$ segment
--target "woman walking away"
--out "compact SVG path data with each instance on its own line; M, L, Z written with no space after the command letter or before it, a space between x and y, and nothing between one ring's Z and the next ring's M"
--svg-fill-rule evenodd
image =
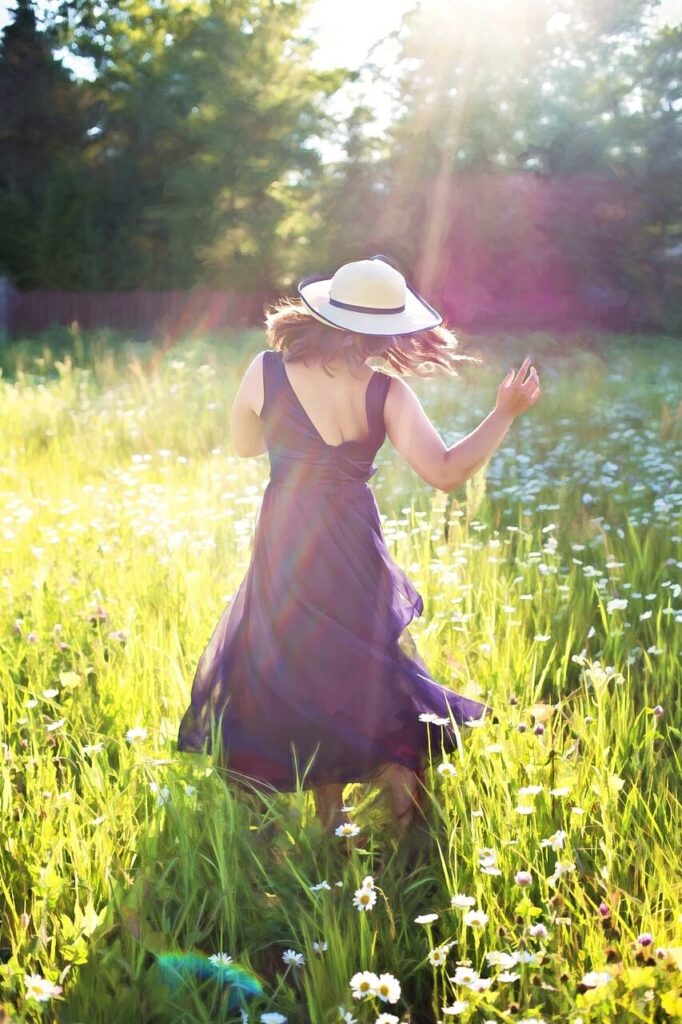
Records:
M270 475L256 521L251 559L244 579L221 616L196 668L189 706L179 727L178 750L211 752L217 739L222 765L237 782L284 791L314 788L318 816L331 833L344 822L342 790L347 783L375 781L385 788L399 829L405 829L422 797L427 750L456 749L456 729L492 711L492 706L465 697L432 679L406 628L423 610L422 596L390 555L383 538L378 507L368 481L376 471L373 460L387 437L421 479L446 493L463 484L498 449L515 417L534 404L540 393L538 374L527 359L500 384L494 409L469 435L448 449L427 416L416 394L399 375L405 371L423 375L436 364L455 375L458 363L479 361L456 351L458 342L435 311L385 258L379 255L341 266L332 277L310 277L298 284L299 300L283 300L266 314L268 348L251 361L236 392L231 415L232 443L239 458L269 455ZM374 371L366 360L380 357L394 373Z

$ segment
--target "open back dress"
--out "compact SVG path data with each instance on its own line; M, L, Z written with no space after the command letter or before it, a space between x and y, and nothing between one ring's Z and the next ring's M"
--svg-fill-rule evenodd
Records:
M408 766L423 779L427 751L453 750L458 740L449 722L449 711L459 727L493 709L434 681L421 659L406 626L424 610L422 597L389 553L383 537L378 507L368 481L378 468L372 463L386 436L383 411L391 376L375 370L367 386L365 400L368 429L367 438L331 445L322 439L291 386L280 351L268 350L263 354L264 401L261 416L271 470L256 520L251 559L244 579L222 614L199 660L191 690L191 702L179 726L178 750L212 753L212 720L221 739L220 767L239 783L284 791L336 783L372 781L386 761Z

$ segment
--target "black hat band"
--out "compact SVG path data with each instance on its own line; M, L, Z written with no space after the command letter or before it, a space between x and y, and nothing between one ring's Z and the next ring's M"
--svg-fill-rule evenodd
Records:
M405 304L398 307L390 308L383 308L355 305L336 300L330 297L329 301L331 305L348 310L363 313L390 314L397 314L405 311Z

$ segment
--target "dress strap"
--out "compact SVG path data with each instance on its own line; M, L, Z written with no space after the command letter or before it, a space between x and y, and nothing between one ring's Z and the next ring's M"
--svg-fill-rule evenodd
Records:
M385 435L384 408L387 395L391 380L391 376L375 369L373 379L369 382L368 401L368 424L371 435Z
M281 386L281 377L277 363L281 365L281 353L272 349L268 349L264 351L262 363L264 400L261 412L261 417L270 408Z

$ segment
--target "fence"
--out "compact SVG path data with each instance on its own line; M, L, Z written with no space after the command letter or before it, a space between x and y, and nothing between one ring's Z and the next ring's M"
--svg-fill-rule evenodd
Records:
M241 328L263 323L265 304L273 298L264 294L245 294L196 288L184 291L72 292L57 290L37 290L21 291L13 287L8 279L0 277L0 336L3 332L9 337L34 334L55 325L68 325L76 321L82 329L105 327L120 330L141 338L166 338L196 331L201 332L217 331L229 328Z

